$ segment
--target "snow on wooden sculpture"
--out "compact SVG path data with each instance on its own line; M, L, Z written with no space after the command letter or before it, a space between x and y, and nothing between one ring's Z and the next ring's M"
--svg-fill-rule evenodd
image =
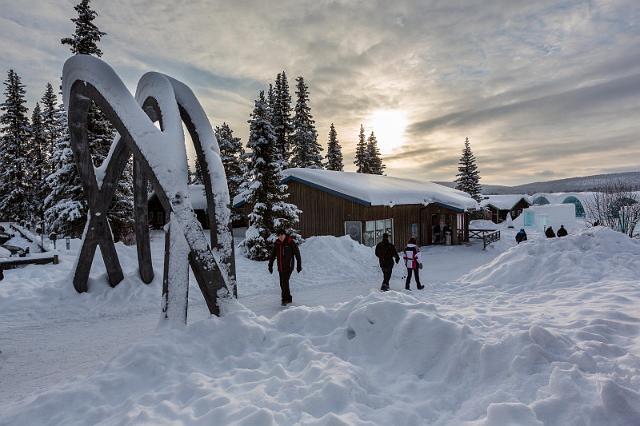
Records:
M134 195L136 219L136 235L140 275L143 282L150 283L153 279L147 216L147 182L150 181L163 207L172 217L166 237L163 293L164 313L186 317L188 278L184 264L189 263L211 313L220 314L217 298L236 295L235 269L230 221L229 194L218 145L210 123L202 107L190 89L181 82L160 73L149 72L140 79L134 98L114 71L104 62L92 56L76 55L66 61L63 71L63 98L67 108L72 147L89 207L88 218L73 280L77 292L87 292L90 269L97 245L101 250L110 283L114 287L124 278L107 219L107 213L117 181L132 153L134 160ZM188 170L183 121L193 141L198 159L203 168L203 182L205 189L210 223L210 244L192 209L187 184ZM109 155L99 169L94 169L87 139L87 114L91 100L103 111L119 133L112 145Z

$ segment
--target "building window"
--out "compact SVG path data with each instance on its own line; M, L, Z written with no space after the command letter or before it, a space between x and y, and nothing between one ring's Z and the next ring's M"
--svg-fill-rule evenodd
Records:
M411 225L410 223L409 231L410 237L414 238L418 238L418 224L416 223L412 223Z
M386 232L389 236L389 240L392 244L394 242L393 223L393 219L382 219L384 220L366 221L365 223L364 244L370 247L372 247L382 241L382 235Z
M456 234L458 242L464 241L465 219L465 215L462 213L457 213L456 228Z
M345 235L349 235L352 239L362 244L362 221L344 221L345 231Z

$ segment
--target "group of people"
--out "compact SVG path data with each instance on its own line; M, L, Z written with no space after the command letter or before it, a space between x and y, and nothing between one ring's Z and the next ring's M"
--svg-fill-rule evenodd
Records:
M563 225L561 225L557 232L558 233L555 233L551 225L545 230L545 234L547 238L563 237L568 235L568 233L566 229L565 229Z
M437 222L432 228L433 244L450 244L450 241L452 233L451 227L446 223L442 226Z
M379 264L383 274L383 279L381 291L388 291L391 276L394 265L400 263L400 257L394 245L389 240L389 235L385 232L382 236L382 241L376 245L375 254L379 261ZM421 254L415 238L411 238L402 253L404 265L407 270L407 274L405 282L405 290L411 290L410 285L412 276L414 275L418 290L424 289L424 287L420 282L419 271L422 267L422 263Z
M286 235L285 231L281 230L277 232L277 237L268 262L268 270L272 274L274 270L274 263L276 263L281 291L281 302L282 306L292 303L292 297L289 280L295 269L299 274L302 270L300 250L292 238ZM375 253L383 273L382 291L389 291L389 283L394 265L399 263L401 259L395 247L389 240L389 236L386 232L382 237L382 241L376 246ZM425 289L420 280L419 271L422 267L421 253L415 238L411 238L402 253L402 259L407 270L405 289L410 290L411 277L414 275L418 290Z
M563 237L569 235L564 225L561 225L556 234L551 226L547 227L545 231L545 236L548 238ZM515 237L517 244L527 240L527 235L524 229L525 228L521 228Z

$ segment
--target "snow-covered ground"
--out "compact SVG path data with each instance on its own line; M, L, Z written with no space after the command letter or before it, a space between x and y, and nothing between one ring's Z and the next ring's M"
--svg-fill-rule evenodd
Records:
M561 239L546 240L536 233L518 247L513 240L514 230L503 229L503 240L483 251L481 245L425 248L424 291L404 292L400 267L394 270L391 293L379 293L381 274L371 250L346 238L313 237L301 246L304 272L292 278L294 307L280 308L277 277L267 274L266 265L238 256L239 303L227 306L224 318L209 318L195 282L190 291L190 325L184 329L159 326L163 235L154 233L152 241L157 278L147 286L138 279L135 248L117 244L126 279L114 289L108 287L100 256L96 257L88 294L76 294L69 276L79 244L77 240L59 265L33 266L6 272L0 288L0 424L256 424L348 424L599 425L640 425L640 242L600 227Z

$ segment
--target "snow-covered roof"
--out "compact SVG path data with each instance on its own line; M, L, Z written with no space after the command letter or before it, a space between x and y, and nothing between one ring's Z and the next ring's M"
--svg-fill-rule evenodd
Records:
M490 195L484 196L480 203L481 207L492 206L500 210L510 210L523 199L529 203L530 203L529 199L527 195L517 194L510 194L506 195Z
M438 203L457 210L478 209L478 203L466 193L434 183L386 176L305 168L291 168L283 171L283 182L295 181L300 182L323 191L329 192L360 204L371 206L388 206L412 204L426 204ZM244 202L243 196L239 195L233 200L236 207Z
M200 184L192 184L188 186L188 187L192 208L195 210L207 210L207 206L206 195L204 185ZM149 199L155 196L155 192L153 192L149 195Z

